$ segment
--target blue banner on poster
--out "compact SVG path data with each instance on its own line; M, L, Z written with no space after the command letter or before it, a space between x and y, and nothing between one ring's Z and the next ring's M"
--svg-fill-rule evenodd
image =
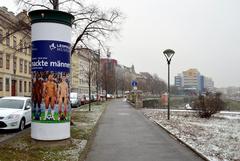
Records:
M38 41L33 41L32 44L32 71L44 71L63 72L70 72L70 66L71 68L70 61L70 43L68 43L60 41L40 40Z

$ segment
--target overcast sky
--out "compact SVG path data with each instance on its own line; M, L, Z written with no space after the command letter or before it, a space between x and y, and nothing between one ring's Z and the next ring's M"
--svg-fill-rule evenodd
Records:
M128 66L134 64L137 72L146 72L158 74L163 80L167 80L167 65L166 60L162 52L169 48L174 50L175 54L171 63L171 80L173 84L173 77L184 70L191 68L197 68L200 73L213 79L216 87L236 86L240 86L240 74L238 73L240 66L240 0L90 0L104 8L117 8L121 10L126 18L123 24L120 38L111 40L110 45L110 49L112 53L112 57L117 59L119 63ZM5 5L14 11L15 10L9 0L0 0L0 6Z

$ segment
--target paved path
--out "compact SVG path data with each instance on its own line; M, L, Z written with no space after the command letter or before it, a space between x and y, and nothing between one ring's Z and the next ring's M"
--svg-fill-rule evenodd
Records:
M140 111L134 109L127 103L121 100L117 100L111 102L107 110L100 120L98 130L97 128L96 136L93 142L92 148L88 156L86 161L203 161L197 155L181 144L177 141L170 137L166 132L156 125L144 117Z

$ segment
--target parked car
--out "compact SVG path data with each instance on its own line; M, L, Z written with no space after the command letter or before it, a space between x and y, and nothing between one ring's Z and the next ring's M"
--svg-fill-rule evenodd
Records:
M79 107L81 104L80 95L79 94L75 92L71 92L70 95L71 108L72 107Z
M107 98L110 99L111 99L115 97L111 94L107 94Z
M29 97L20 97L14 96L12 97L4 97L0 99L0 129L17 129L20 131L24 129L26 125L30 124L31 122L31 98Z
M89 103L90 100L88 95L86 95L85 98L85 103Z
M96 94L92 94L91 96L91 100L92 102L96 102L97 100L97 95Z
M86 103L86 96L85 95L81 95L80 99L81 105L87 104Z

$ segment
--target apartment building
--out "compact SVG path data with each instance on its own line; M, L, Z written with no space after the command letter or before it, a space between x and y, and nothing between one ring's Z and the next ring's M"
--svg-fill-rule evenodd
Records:
M197 90L201 89L200 88L200 72L196 69L192 68L194 69L188 69L190 70L183 71L183 87L186 88L193 88Z
M91 93L93 93L93 94L97 92L97 75L99 72L99 60L100 62L99 54L96 52L86 48L78 48L80 49L76 49L76 50L72 56L71 60L72 76L72 81L71 91L73 92L77 92L84 95L87 95L89 91L89 77L91 81Z
M185 91L193 91L202 93L203 92L210 91L214 91L215 90L214 85L214 81L210 78L200 74L200 73L197 69L193 68L187 70L182 72L182 73L175 76L175 85L176 87L180 87Z
M32 88L31 81L31 51L30 46L31 42L30 27L28 19L27 13L24 11L15 16L14 13L8 11L7 7L0 7L0 97L7 96L30 96Z

